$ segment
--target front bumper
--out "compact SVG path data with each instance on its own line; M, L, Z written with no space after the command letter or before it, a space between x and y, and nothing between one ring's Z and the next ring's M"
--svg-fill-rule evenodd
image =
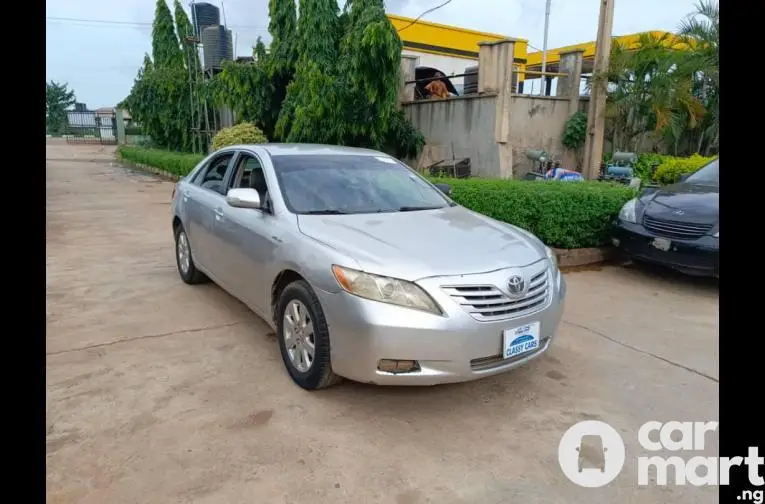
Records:
M704 236L696 240L681 240L671 239L671 249L663 252L652 245L654 238L663 238L647 230L642 225L619 221L615 229L613 242L614 246L628 256L637 259L662 265L690 274L704 276L719 276L719 240L711 236Z
M566 286L563 278L557 270L551 276L550 296L542 309L526 316L495 322L480 322L466 312L440 288L446 279L427 279L419 282L443 309L446 315L441 316L360 298L344 292L334 293L317 291L330 330L332 368L336 374L355 381L384 385L431 385L474 380L508 371L538 357L549 348L562 315ZM522 354L516 358L502 359L502 331L536 321L540 321L540 343L538 348L529 354ZM381 359L414 360L419 363L419 369L408 373L394 373L379 371L378 364ZM508 274L500 271L484 275L486 281L494 280L494 285L502 285L496 281L506 281Z

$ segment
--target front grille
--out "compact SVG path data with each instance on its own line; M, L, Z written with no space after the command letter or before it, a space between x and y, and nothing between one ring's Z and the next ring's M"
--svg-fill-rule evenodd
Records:
M486 370L501 366L520 360L525 359L542 351L548 343L549 337L541 338L538 346L535 350L525 354L517 355L507 359L502 358L501 353L493 356L471 359L471 369L474 371L479 371Z
M711 231L713 225L709 224L700 224L671 221L645 216L643 220L643 226L648 230L659 236L670 238L689 240L697 239L705 235Z
M524 316L535 312L543 308L548 300L550 283L547 267L542 272L538 272L531 278L528 291L523 298L515 299L509 297L497 287L490 285L444 286L443 290L468 313L478 321L495 321Z

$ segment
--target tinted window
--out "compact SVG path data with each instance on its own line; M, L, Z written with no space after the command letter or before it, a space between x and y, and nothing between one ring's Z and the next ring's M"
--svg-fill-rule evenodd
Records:
M687 178L686 181L691 183L719 185L719 158L718 158L699 169Z
M272 158L283 197L289 209L295 213L367 213L408 211L439 208L449 205L449 201L436 189L411 170L394 159L384 156L340 155L281 155Z
M225 193L223 183L228 166L234 154L232 153L226 153L214 158L213 158L207 168L203 169L200 174L196 179L194 183L206 188L223 194Z

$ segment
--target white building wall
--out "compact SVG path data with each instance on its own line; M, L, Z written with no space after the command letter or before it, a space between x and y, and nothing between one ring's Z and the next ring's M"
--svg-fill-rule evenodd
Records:
M478 60L433 54L404 49L401 54L418 57L417 66L423 66L436 68L443 72L446 76L461 74L465 73L465 68L479 64ZM463 77L454 77L451 81L459 93L462 94L464 79Z

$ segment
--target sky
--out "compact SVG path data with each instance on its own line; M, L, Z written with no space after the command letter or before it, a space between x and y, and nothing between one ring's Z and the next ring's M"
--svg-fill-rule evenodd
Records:
M151 53L151 28L156 0L122 0L118 2L99 0L46 0L46 79L68 84L75 92L78 101L86 103L90 109L113 106L127 96L145 53ZM545 0L453 0L450 4L425 16L423 20L527 39L532 47L541 48L543 43ZM674 31L682 18L694 11L695 0L615 0L613 35L619 35L654 30ZM549 48L594 40L596 36L600 0L552 0L548 40ZM251 49L259 35L268 42L268 0L223 0L223 8L227 24L234 34L237 55L251 55ZM444 0L387 0L386 12L415 18ZM220 7L221 0L207 0ZM188 11L189 0L182 0Z

